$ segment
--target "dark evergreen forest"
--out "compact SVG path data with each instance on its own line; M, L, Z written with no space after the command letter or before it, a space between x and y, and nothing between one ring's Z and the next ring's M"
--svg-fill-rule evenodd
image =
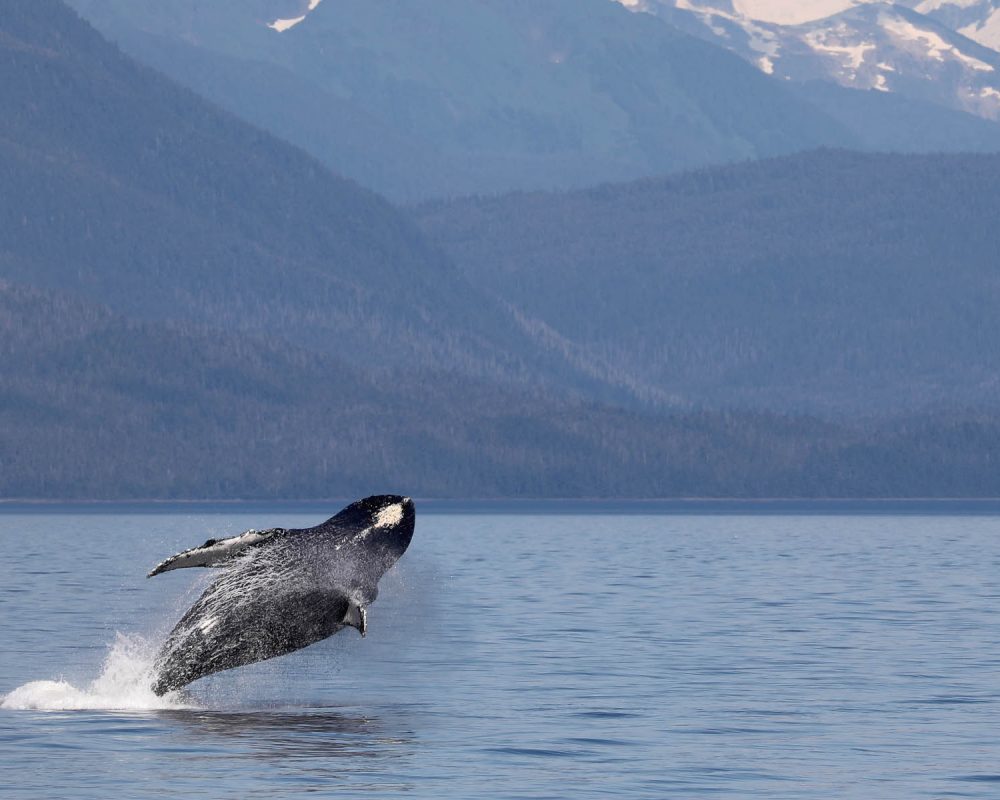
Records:
M921 415L885 422L853 425L759 412L711 412L639 413L581 401L557 399L434 373L401 374L378 380L328 357L286 344L177 324L129 321L98 305L57 294L5 284L0 287L0 494L5 497L92 498L307 498L354 495L396 485L423 496L478 497L813 497L996 496L1000 491L996 457L1000 443L1000 416L976 413Z
M690 404L839 415L890 415L930 408L999 407L1000 368L1000 229L995 222L1000 203L1000 155L870 155L839 151L817 152L575 192L518 194L424 205L416 211L425 231L448 250L468 278L592 357L613 363L651 398L667 396Z

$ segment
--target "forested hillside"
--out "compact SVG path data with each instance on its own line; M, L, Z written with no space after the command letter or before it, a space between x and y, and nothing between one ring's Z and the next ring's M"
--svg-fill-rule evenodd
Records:
M873 90L848 89L825 81L809 81L804 83L789 83L789 89L819 108L856 134L856 149L894 153L1000 153L1000 123L957 110L902 95Z
M525 374L574 376L560 357L536 354L508 312L469 284L405 216L377 195L331 173L303 152L242 122L122 55L59 1L13 3L0 20L0 182L0 278L83 294L126 314L148 319L182 319L286 339L370 368L428 367L510 379Z
M873 156L822 150L815 153L576 192L521 194L426 205L416 211L425 230L450 251L468 278L547 325L556 334L640 377L666 394L695 404L830 413L898 413L921 408L998 406L1000 384L1000 285L998 281L1000 166L999 156Z
M101 306L61 295L0 282L0 497L107 499L152 498L312 498L354 495L396 487L424 496L461 497L869 496L986 495L1000 494L1000 474L992 466L1000 438L1000 418L993 416L927 417L862 428L767 414L684 413L650 415L459 382L446 375L401 375L390 381L373 379L331 359L277 342L226 335L186 325L129 321Z

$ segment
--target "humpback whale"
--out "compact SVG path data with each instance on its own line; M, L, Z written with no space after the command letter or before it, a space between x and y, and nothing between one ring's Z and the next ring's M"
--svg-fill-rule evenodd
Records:
M366 635L368 606L376 599L378 581L406 550L414 531L415 509L410 498L386 494L356 501L319 526L306 529L250 530L233 537L209 540L202 545L179 553L158 564L147 577L187 567L220 567L223 571L173 628L155 660L153 691L159 696L207 675L283 655L322 640L349 626Z

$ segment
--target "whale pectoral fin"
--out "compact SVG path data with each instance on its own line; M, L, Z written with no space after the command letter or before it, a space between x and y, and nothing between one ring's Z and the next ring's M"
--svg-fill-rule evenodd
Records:
M367 622L366 608L350 601L343 620L343 624L356 628L363 638L366 636Z
M284 533L284 529L277 528L263 531L250 530L236 536L218 540L210 539L200 546L179 553L158 564L146 577L151 577L171 570L190 567L213 567L222 566L233 557L249 548L261 545Z

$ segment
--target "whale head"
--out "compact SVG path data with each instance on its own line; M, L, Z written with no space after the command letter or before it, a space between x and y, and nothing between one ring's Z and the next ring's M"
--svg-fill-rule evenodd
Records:
M356 629L365 637L367 624L366 607L374 601L378 594L378 581L398 560L406 550L412 538L415 524L415 506L410 498L397 495L380 495L366 498L349 506L332 519L315 529L328 535L336 553L336 568L330 579L342 586L348 600L348 607L342 623Z
M308 531L321 561L326 560L322 553L332 556L339 569L345 569L353 575L355 584L363 585L373 592L375 585L382 575L391 568L406 550L413 536L415 521L415 506L410 498L398 495L377 495L352 503L328 521Z
M384 495L371 499L377 501L370 512L371 521L367 537L367 546L389 560L385 567L386 570L400 558L408 547L413 535L415 523L415 507L413 501L408 497L392 495Z

